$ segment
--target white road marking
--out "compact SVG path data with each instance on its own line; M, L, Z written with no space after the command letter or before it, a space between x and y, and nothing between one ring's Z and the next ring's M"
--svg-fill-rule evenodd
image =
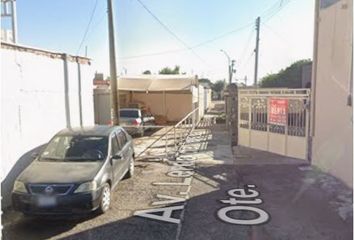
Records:
M174 186L189 186L191 184L192 178L193 177L188 177L190 178L185 178L183 182L157 182L151 183L154 185L159 185Z
M180 206L176 206L160 208L155 209L151 209L136 211L134 214L134 216L136 216L148 218L161 221L178 224L180 223L180 219L170 217L172 216L172 212L178 210L182 210L184 207L184 205ZM163 212L162 216L154 214L152 213L160 213Z
M228 206L230 207L225 207L218 210L217 214L220 219L225 222L238 225L256 225L264 223L268 221L269 219L269 214L263 210L255 207L247 206ZM258 217L254 219L236 219L228 216L227 213L232 211L249 211L258 214Z
M186 200L185 198L177 197L172 196L164 195L157 194L157 198L162 199L170 199L168 200L167 200L155 202L152 203L153 206L160 205L175 204L173 203L185 202Z

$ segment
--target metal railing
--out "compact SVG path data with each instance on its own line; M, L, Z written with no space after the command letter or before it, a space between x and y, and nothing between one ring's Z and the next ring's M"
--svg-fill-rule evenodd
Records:
M283 126L271 124L268 120L269 110L269 102L270 96L261 94L250 96L241 94L239 97L239 127L245 129L276 133L279 134L283 134L291 136L305 137L307 136L308 122L308 103L309 95L304 96L301 94L295 94L291 96L278 95L274 95L271 97L279 97L288 100L288 106L286 116L286 122Z
M154 158L159 157L164 157L167 159L175 159L178 155L181 148L186 142L187 137L188 137L198 124L200 120L199 115L199 108L196 108L185 116L183 119L173 126L167 127L169 126L148 126L148 128L166 128L168 129L164 132L156 139L140 152L136 155L136 159L141 159L145 157L150 157L144 155L147 151L156 148L160 150L163 148L163 152L162 150L153 155ZM131 126L123 126L126 127L133 127Z

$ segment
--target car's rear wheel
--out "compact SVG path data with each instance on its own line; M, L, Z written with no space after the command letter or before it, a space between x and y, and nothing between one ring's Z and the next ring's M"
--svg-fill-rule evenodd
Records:
M111 201L111 189L109 184L107 183L105 184L104 184L102 188L101 199L99 209L98 209L100 213L104 213L108 211L110 207Z

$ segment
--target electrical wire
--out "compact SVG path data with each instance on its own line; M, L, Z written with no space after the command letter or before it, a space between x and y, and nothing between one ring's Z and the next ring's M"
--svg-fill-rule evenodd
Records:
M172 50L163 51L159 52L150 53L138 55L129 56L125 57L121 57L120 59L130 59L144 57L151 56L162 55L172 53L187 51L187 50L192 49L198 48L210 43L211 43L226 37L232 34L234 34L248 27L253 26L253 22L237 28L230 31L219 35L215 37L196 44L190 47L189 49L183 48Z
M251 40L255 31L253 30L255 29L251 29L250 33L247 39L246 44L241 54L239 59L240 59L239 61L241 64L250 46L251 42Z
M265 23L267 22L276 15L289 4L292 0L280 0L279 2L279 6L274 12L269 14L269 16L266 16L264 21L263 19L264 24Z
M174 33L154 14L147 8L145 4L140 1L142 0L137 0L144 8L147 12L153 16L155 20L159 22L167 31L180 41L181 40L186 48L175 49L157 52L147 53L145 54L128 56L119 58L121 60L126 60L145 57L162 55L181 52L198 48L205 45L216 41L238 32L246 28L253 26L254 22L250 22L242 26L225 33L219 35L215 37L201 42L189 47L184 41L183 41ZM273 17L292 0L278 0L269 8L261 14L261 18L267 18L266 22ZM241 55L244 57L246 51Z
M265 26L269 28L269 27L266 23L288 5L291 1L292 0L278 0L280 1L276 1L269 9L264 12L262 17L260 18L266 19L261 22L262 26ZM255 52L253 49L251 53L249 56L246 61L242 63L242 59L241 62L241 64L239 68L239 71L242 72L248 65L251 58L255 53ZM244 57L240 58L243 59L243 58ZM245 52L247 51L246 49Z
M184 45L186 49L190 50L197 58L205 64L208 65L204 59L198 54L184 41L176 34L165 24L144 4L141 0L137 0L137 1L154 19L169 33L178 41L183 45Z
M76 55L78 55L80 50L81 50L81 48L86 38L91 24L96 11L97 6L98 2L98 0L96 0L92 11L90 17L90 18L86 27L86 29L82 39L76 53Z

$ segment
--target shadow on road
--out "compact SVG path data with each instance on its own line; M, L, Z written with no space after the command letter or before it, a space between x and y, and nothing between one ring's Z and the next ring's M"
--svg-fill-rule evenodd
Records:
M259 166L253 165L233 166L221 165L199 166L196 170L191 191L191 195L188 201L180 234L180 239L192 240L203 239L276 239L322 239L326 240L341 239L351 239L352 233L352 221L349 217L345 222L341 219L331 204L335 196L342 192L351 191L336 179L332 179L335 183L332 194L323 191L323 177L330 177L318 170L306 171L299 170L295 165L267 165ZM88 240L127 239L149 239L153 240L174 239L178 231L177 225L150 219L129 216L123 219L94 225L89 224L90 220L100 216L90 215L81 218L61 219L22 219L15 225L9 226L5 225L3 235L4 239L34 239L39 240L51 238L69 240L84 239ZM254 184L259 194L258 198L262 199L262 204L254 205L267 212L270 216L270 220L262 225L250 226L235 225L221 221L216 215L218 210L228 205L219 201L229 199L228 190L243 187L248 184ZM238 219L250 219L258 216L251 212L230 212L229 216ZM171 217L179 218L182 211L175 211ZM75 229L78 224L86 224L83 228ZM180 203L167 206L182 205ZM159 193L163 194L161 188ZM125 206L120 206L123 210Z
M224 158L221 162L197 161L192 185L183 216L181 210L173 211L172 218L182 218L182 226L175 224L139 217L133 217L133 211L142 209L127 209L123 202L115 210L99 216L94 215L66 220L26 219L17 214L13 217L5 214L3 234L3 239L10 240L24 239L29 240L58 239L72 240L81 239L89 240L132 239L156 240L175 239L189 240L240 239L258 240L311 239L331 240L338 239L351 239L353 234L352 205L352 190L334 177L315 168L309 168L301 169L302 164L287 164L280 162L276 164L267 164L260 159L249 164L238 165L235 159L224 160L230 155L222 155L223 148L219 145L226 145L229 140L222 135L217 127L210 131L211 136L205 137L208 131L199 136L199 140L205 147L196 149L196 157L203 155L220 156ZM230 200L229 190L239 188L245 188L246 185L255 185L255 190L260 194L256 198L262 199L260 204L252 205L267 212L271 218L266 222L259 225L235 225L222 221L217 215L217 211L231 205L220 200ZM227 216L236 219L253 219L259 216L253 212L245 211L230 211ZM158 194L165 194L166 188L159 186L152 186L154 197ZM146 193L141 190L136 191L130 201L134 201ZM179 203L170 205L152 206L150 202L150 208L157 208L170 206L183 205ZM123 197L118 190L114 195L118 198ZM131 181L126 183L134 185L134 177ZM144 178L143 174L134 176ZM144 174L152 174L155 172L147 172ZM128 189L135 189L129 185Z

